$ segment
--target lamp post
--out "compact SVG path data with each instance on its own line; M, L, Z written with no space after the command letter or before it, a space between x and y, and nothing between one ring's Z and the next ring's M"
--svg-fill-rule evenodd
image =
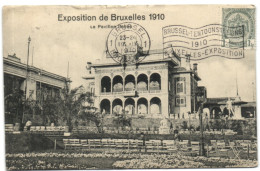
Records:
M26 72L26 78L25 91L25 98L27 94L27 84L28 74L28 70L29 56L29 50L31 39L29 35L28 41L28 45L27 58Z
M200 156L205 156L205 151L204 144L205 146L204 142L205 144L204 139L204 132L203 128L204 130L203 123L203 107L205 102L204 102L200 104L199 111L200 128L200 150L199 152Z
M24 123L24 116L25 108L27 97L26 98L27 94L27 89L28 75L28 69L29 57L30 45L31 39L29 35L28 42L28 46L27 57L26 72L25 88L24 95L24 99L23 110L22 123Z
M203 95L204 98L198 100L198 112L199 116L200 132L200 138L199 147L200 145L199 154L201 156L205 156L206 152L205 154L205 147L204 134L203 117L203 111L204 105L207 101L207 99L205 95ZM200 92L197 88L195 91L195 98L201 97L201 90Z

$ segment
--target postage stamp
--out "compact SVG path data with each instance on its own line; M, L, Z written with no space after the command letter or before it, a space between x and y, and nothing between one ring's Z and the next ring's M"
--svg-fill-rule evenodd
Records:
M246 47L254 47L255 45L255 9L253 8L223 8L222 10L222 14L223 20L222 18L222 23L224 27L223 35L223 39L229 43L225 43L224 46L239 47L243 46Z

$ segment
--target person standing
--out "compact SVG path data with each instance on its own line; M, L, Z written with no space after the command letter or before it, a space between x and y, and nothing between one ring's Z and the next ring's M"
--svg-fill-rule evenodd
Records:
M180 140L180 138L179 131L176 129L175 128L173 138L175 146L176 145L178 145Z
M141 151L142 147L146 153L145 139L146 141L145 135L142 131L139 138L139 140L142 140L142 144L139 149L140 153Z

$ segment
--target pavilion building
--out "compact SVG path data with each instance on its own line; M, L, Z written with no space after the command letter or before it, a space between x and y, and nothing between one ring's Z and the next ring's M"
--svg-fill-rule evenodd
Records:
M197 64L193 64L193 68L190 67L190 58L180 58L176 56L173 56L165 58L161 52L148 55L144 60L137 64L123 66L112 59L108 56L104 57L101 62L99 61L93 64L89 62L87 64L87 76L83 78L86 80L86 90L92 93L94 99L94 105L99 109L101 113L108 115L115 114L120 114L124 113L133 117L156 118L168 118L173 116L178 118L188 118L188 113L194 113L198 110L197 95L198 83L201 79L198 75L197 68Z

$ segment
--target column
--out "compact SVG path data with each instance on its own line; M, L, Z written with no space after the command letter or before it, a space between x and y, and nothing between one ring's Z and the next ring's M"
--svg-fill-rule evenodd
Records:
M112 115L113 111L112 106L113 102L114 101L110 102L110 115Z
M137 100L135 100L135 114L138 114L138 107Z
M122 101L122 110L126 111L125 110L125 101L121 99Z
M137 92L137 76L135 79L135 89Z
M53 98L54 93L53 90L54 92L52 85L51 88L51 97Z
M12 88L11 87L12 92L13 92L15 88L15 77L14 76L10 76L10 77L12 81L11 80Z
M125 77L123 77L123 93L125 90Z
M151 113L150 104L150 100L148 98L147 102L148 100L148 107L147 105L148 109L148 115L152 114Z
M150 92L150 76L148 76L148 86L147 84L148 88L148 92Z
M113 78L111 78L111 94L113 91Z

